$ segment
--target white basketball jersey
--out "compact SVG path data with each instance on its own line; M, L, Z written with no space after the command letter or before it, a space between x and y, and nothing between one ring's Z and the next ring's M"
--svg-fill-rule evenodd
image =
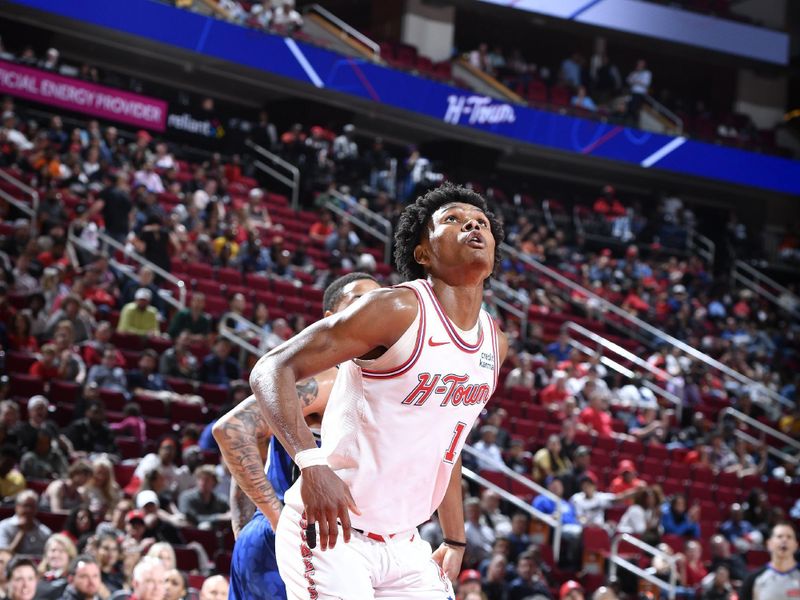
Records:
M478 326L471 343L463 338L449 319L426 280L415 280L401 285L413 290L419 303L416 319L396 343L376 360L353 360L341 365L324 416L322 426L322 448L328 451L330 467L347 483L362 516L351 514L352 526L381 535L409 530L428 520L441 503L449 483L452 469L475 422L496 387L499 365L498 344L493 320L484 310L480 311ZM297 483L287 494L287 500L301 503Z

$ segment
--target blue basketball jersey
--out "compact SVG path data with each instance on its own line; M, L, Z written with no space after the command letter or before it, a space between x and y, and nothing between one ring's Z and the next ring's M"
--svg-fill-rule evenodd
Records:
M282 503L284 500L284 494L294 482L298 476L296 466L294 462L277 438L272 435L269 445L265 470L266 477L275 491L277 497Z

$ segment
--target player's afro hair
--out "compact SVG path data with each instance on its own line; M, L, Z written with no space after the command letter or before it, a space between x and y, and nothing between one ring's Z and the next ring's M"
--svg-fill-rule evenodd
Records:
M370 280L378 283L374 276L363 272L351 272L336 279L328 285L324 292L322 306L323 304L323 312L333 311L342 299L343 292L343 288L352 282L362 280Z
M447 182L429 191L404 209L400 217L394 237L395 245L394 254L396 269L407 280L425 278L425 269L415 260L414 249L421 242L423 230L428 224L433 214L443 205L456 202L476 206L484 212L489 222L496 244L495 249L494 272L498 268L501 258L500 245L504 238L504 234L502 222L489 209L486 201L481 195L464 187Z

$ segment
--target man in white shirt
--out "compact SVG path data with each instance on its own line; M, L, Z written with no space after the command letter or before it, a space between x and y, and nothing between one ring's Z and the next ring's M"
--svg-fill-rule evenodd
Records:
M631 95L631 99L628 106L628 114L630 118L638 119L639 112L644 101L644 96L647 95L652 82L652 73L647 69L645 60L641 59L637 63L635 69L628 76L626 80L630 88Z
M504 464L500 447L496 443L497 434L498 432L496 427L489 425L485 425L480 429L481 439L474 444L474 448L482 454L477 460L478 469L482 471L490 471L499 472Z
M605 523L605 509L611 506L617 500L617 496L610 493L597 491L595 482L588 476L582 479L580 483L581 491L572 496L571 501L575 508L579 520L584 527L590 526L595 527L603 527Z
M16 115L11 111L7 111L2 114L3 127L2 129L5 133L7 141L13 144L21 151L27 151L32 149L33 145L22 132L16 129Z

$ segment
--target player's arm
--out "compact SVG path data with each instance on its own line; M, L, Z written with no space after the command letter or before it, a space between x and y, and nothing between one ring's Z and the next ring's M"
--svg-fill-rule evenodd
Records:
M236 535L252 517L257 506L275 527L282 507L264 473L267 448L271 433L253 395L251 395L217 421L213 427L212 432L232 477L230 500L233 530Z
M465 547L457 544L466 544L466 540L463 507L463 500L461 479L462 475L462 461L460 456L454 465L445 495L437 511L445 542L434 552L432 557L441 567L444 572L452 582L456 580L460 571L465 549ZM448 541L456 543L451 545Z
M259 405L270 428L293 459L300 452L317 448L313 435L305 422L296 387L297 382L354 358L372 356L372 351L392 346L413 322L418 310L418 303L413 291L406 289L387 289L372 291L343 311L313 324L291 340L279 346L260 359L251 372L250 383ZM346 486L326 464L317 464L302 469L301 493L308 523L317 523L321 548L334 547L338 534L337 517L341 522L345 541L349 541L350 533L349 509L357 513L357 508Z

